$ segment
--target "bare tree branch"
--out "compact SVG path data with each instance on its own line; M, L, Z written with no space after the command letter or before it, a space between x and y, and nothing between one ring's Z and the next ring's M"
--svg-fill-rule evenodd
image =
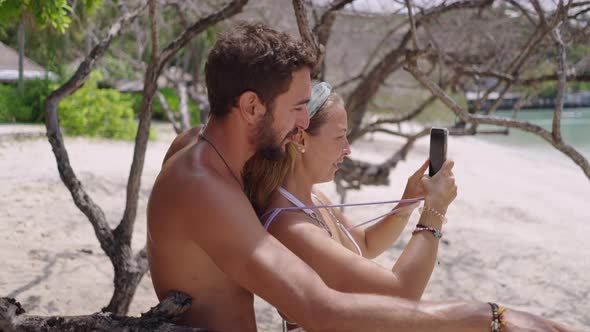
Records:
M533 26L537 25L537 22L533 19L528 10L527 10L520 4L517 1L513 0L504 0L519 10L529 21Z
M156 71L157 73L161 72L164 65L173 56L195 36L203 31L207 28L219 22L240 12L248 0L233 0L220 10L201 19L196 22L184 31L180 36L165 47L160 56L160 63Z
M117 57L122 58L130 64L135 70L143 72L146 70L146 64L142 61L134 58L130 55L123 51L115 47L111 47L107 50Z
M552 36L558 50L558 68L557 73L559 77L558 91L555 104L556 104L553 118L552 131L553 136L556 141L562 141L561 132L561 117L563 109L564 98L566 87L566 55L565 46L562 40L558 24L558 26L554 28L552 32Z
M546 34L550 32L553 27L553 24L549 29L546 23L545 23L538 26L525 44L523 48L508 67L507 72L512 76L516 76L521 67L522 67L536 45L544 38ZM481 98L475 101L469 112L472 113L479 111L483 102L488 99L489 95L499 87L504 82L498 81L492 87L488 88ZM504 91L508 91L507 87L510 83L506 83ZM499 97L496 102L502 102Z
M308 22L304 3L300 0L292 0L292 2L299 31L300 35L302 39L308 46L314 50L316 57L316 67L312 69L312 77L316 77L320 73L324 55L324 49L323 45L319 44L315 38L310 28L309 22Z
M399 150L391 157L382 164L392 168L396 167L399 161L405 160L406 156L413 146L416 140L429 134L431 128L424 128L423 130L413 135L409 136L406 142L403 147Z
M474 66L466 66L450 61L445 61L445 64L451 67L459 73L470 76L491 77L507 82L512 82L516 85L530 86L547 81L558 81L561 77L556 73L537 76L536 77L524 78L517 77L505 72L498 71L498 70L478 68ZM573 72L568 73L566 72L566 80L571 81L586 82L590 81L590 74L581 74L579 75Z
M405 53L406 44L411 40L411 30L408 30L396 48L391 51L365 75L363 79L351 93L346 100L346 107L349 112L349 125L351 129L350 136L355 136L355 132L359 130L363 118L367 110L368 103L377 92L380 85L391 73L403 66L403 61L402 57ZM416 15L415 20L416 30L422 24L424 24L450 11L459 10L481 8L492 5L493 0L467 0L465 1L458 1L451 4L444 3Z
M147 1L142 0L137 8L121 16L110 29L106 37L99 42L82 62L70 80L49 95L45 102L46 124L49 141L56 157L60 177L71 193L75 204L88 218L103 249L112 262L115 274L114 281L115 290L110 302L103 310L119 314L127 312L137 286L148 267L144 249L136 255L132 255L131 240L136 214L141 175L147 146L154 96L157 89L157 79L164 64L171 57L195 35L211 25L225 18L230 14L235 14L245 4L246 0L232 2L219 12L210 15L198 21L173 42L160 55L158 44L158 31L155 18L156 4L155 0L150 0L150 34L152 41L151 60L147 67L144 79L143 99L139 115L139 125L127 189L126 207L121 221L115 230L111 230L105 219L104 213L85 192L70 166L59 125L57 110L59 102L82 86L96 63L109 47L114 37L120 34L122 29L130 24L147 5Z
M544 13L544 11L540 4L537 0L530 0L530 1L534 8L539 18L539 24L542 26L546 26L546 19Z
M387 45L386 41L394 34L400 29L406 25L410 21L403 21L395 26L386 33L383 37L378 43L377 46L368 57L364 67L357 76L362 78L365 73L369 70L380 50L382 49L383 45Z
M408 11L408 15L410 23L410 29L412 37L413 47L414 50L420 50L416 33L416 26L412 10L412 7L411 0L405 0L405 4Z
M57 108L61 100L70 95L83 86L96 63L104 54L114 38L120 34L122 30L138 17L148 4L142 0L136 9L124 14L112 25L107 34L91 51L81 63L72 77L65 83L49 95L45 102L45 116L48 139L52 147L56 160L60 177L70 192L76 205L88 218L93 227L101 247L110 258L117 255L114 238L103 211L91 198L85 191L71 166L59 124Z
M576 19L585 14L589 12L590 12L590 7L583 9L579 11L578 12L568 16L569 19Z
M527 79L517 80L518 83L522 85L532 85L547 81L557 81L561 79L558 73L554 74L544 75ZM572 81L585 82L590 82L590 74L577 75L573 72L566 75L566 80Z
M164 96L160 91L156 91L156 93L155 94L160 104L161 105L165 115L171 123L176 133L179 134L183 131L177 121L172 110L170 108Z
M128 180L127 189L126 204L122 220L115 230L115 234L125 245L130 245L134 224L136 218L137 206L141 177L149 135L154 95L157 88L157 75L155 70L159 60L159 36L156 17L156 5L155 0L149 0L149 14L151 45L151 58L148 64L144 80L143 98L139 114L139 123L135 143L133 158Z
M363 73L361 70L361 73L353 77L347 79L334 85L334 89L337 90L354 82L358 80L363 78Z
M453 127L454 128L449 128L449 135L454 136L462 136L485 135L507 135L510 133L509 132L508 128L496 130L485 130L477 129L474 127L465 128L461 128Z
M543 13L543 22L538 25L534 32L525 44L523 48L509 66L506 74L500 73L496 71L484 73L500 79L491 87L486 90L482 97L478 98L469 109L469 113L475 113L479 111L483 102L486 101L491 93L496 90L503 84L505 85L500 94L500 95L486 112L487 115L494 111L502 102L505 95L510 89L514 83L518 80L518 73L524 64L526 60L530 57L535 46L539 45L540 41L557 26L560 22L561 17L567 13L567 7L559 6L551 23L547 23ZM536 11L543 10L537 2L538 7ZM475 73L472 69L470 72Z
M173 292L167 297L140 317L129 317L121 316L110 313L99 313L83 316L38 316L24 315L25 311L18 302L11 298L0 298L0 330L7 331L39 332L44 331L155 331L162 332L175 331L194 332L198 331L203 332L208 330L183 326L174 324L191 306L192 300L190 296L179 292Z
M317 54L322 54L318 58L317 70L319 71L318 75L320 80L324 80L325 72L325 61L324 55L334 22L336 18L335 12L341 9L354 0L336 0L331 5L322 15L312 30L317 38L317 45L313 45L318 47L316 50ZM300 21L298 12L304 10L299 4L295 5L295 0L293 4L296 13L296 17L298 21L298 25L301 26L304 24L308 26L306 22Z
M114 232L121 235L122 239L125 243L130 243L131 236L137 208L137 200L149 134L150 122L153 104L153 100L157 87L157 80L166 62L191 40L194 36L203 31L208 27L231 15L238 13L248 0L235 0L225 6L224 8L217 12L200 19L184 31L181 36L172 42L160 53L157 40L152 40L152 57L146 72L143 94L144 97L140 111L140 118L133 159L128 184L126 209L122 221ZM158 38L155 16L150 19L152 32L152 38Z
M187 86L185 82L178 82L177 87L179 94L179 110L178 110L180 118L181 130L184 131L190 129L191 126L190 121L190 117L188 107L188 97Z
M428 98L417 107L411 111L401 115L381 118L374 121L359 130L358 135L351 138L356 139L361 137L367 133L379 131L383 131L381 127L384 124L395 124L403 122L408 121L414 118L424 111L427 107L437 100L436 96L431 96Z
M335 0L332 4L323 14L313 29L314 34L318 37L318 43L326 47L335 18L335 12L343 8L348 4L353 2L355 0Z
M513 85L513 81L508 81L510 82L506 82L504 87L500 93L499 94L498 98L486 109L485 114L488 115L492 113L500 106L506 95L509 92Z
M586 6L590 5L590 1L578 1L574 3L572 2L571 4L571 8Z
M387 133L407 138L406 143L389 158L380 164L374 164L352 159L347 157L345 159L336 175L335 181L337 186L337 190L341 195L342 201L344 201L347 190L358 189L363 185L387 185L389 182L388 178L390 169L395 168L398 162L404 160L417 139L428 135L430 128L425 128L421 131L412 135L407 135L383 128L384 131L390 131Z
M417 81L418 81L436 96L462 120L467 123L471 123L475 125L480 124L488 124L513 128L517 128L525 131L533 133L543 138L557 149L569 157L582 169L586 176L590 179L590 165L584 156L575 149L561 140L556 140L551 133L540 126L526 122L513 119L487 116L472 115L459 105L439 87L418 69L417 64L415 59L408 59L407 64L404 69L412 74Z
M486 69L478 68L474 66L465 66L455 62L449 61L445 61L445 65L446 64L453 67L458 73L472 76L489 77L497 78L497 79L505 81L516 81L516 79L513 75L503 72L496 70L490 69Z
M536 3L541 11L540 15L544 20L538 27L536 31L538 34L535 39L535 34L532 35L528 42L523 49L519 56L513 62L509 67L507 71L512 74L517 72L522 66L536 45L549 33L561 22L564 16L567 16L567 12L570 7L559 5L550 23L547 23L544 17L542 10L537 0L532 0L534 5Z
M188 92L191 99L197 103L198 107L201 112L201 123L206 123L206 117L208 116L210 108L209 102L205 94L199 93L194 89L189 89Z

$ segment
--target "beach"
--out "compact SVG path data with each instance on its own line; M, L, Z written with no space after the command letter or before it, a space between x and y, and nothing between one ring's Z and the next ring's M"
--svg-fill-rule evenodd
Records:
M590 329L590 242L587 237L590 232L590 181L574 162L556 150L539 151L490 143L478 137L450 137L448 151L455 164L454 170L459 195L449 208L438 255L439 260L423 298L427 300L476 300L497 302L512 308L521 309L583 329ZM89 222L74 204L70 194L59 178L55 158L41 126L2 125L0 131L0 259L3 263L0 272L0 296L15 297L30 315L80 315L100 311L108 302L112 294L112 265L100 247ZM101 207L113 228L123 215L127 181L133 150L133 142L73 137L64 137L73 169L91 198ZM170 125L157 124L158 138L148 143L133 241L135 251L143 247L146 234L145 213L147 200L165 153L174 136ZM422 138L391 173L389 186L369 187L349 192L346 202L362 202L399 199L408 177L427 159L429 138ZM367 161L378 162L392 155L404 142L381 134L354 143L352 157ZM129 315L138 315L157 304L148 273L137 289ZM281 326L279 317L271 306L257 297L256 310L259 331L279 331ZM419 216L416 210L398 243L375 260L389 270L411 236L411 231ZM391 205L377 208L354 208L346 211L352 219L361 222L391 209ZM331 182L320 186L335 201L339 201Z

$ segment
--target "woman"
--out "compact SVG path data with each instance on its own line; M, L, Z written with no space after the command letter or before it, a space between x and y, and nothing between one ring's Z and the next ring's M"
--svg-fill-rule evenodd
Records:
M247 193L268 231L315 270L331 288L344 292L369 293L397 296L416 300L420 299L434 267L444 216L448 206L456 196L456 188L452 171L453 161L447 161L439 173L432 178L422 177L428 166L428 160L410 177L402 198L413 198L424 197L425 207L411 239L390 272L366 258L375 258L392 245L406 225L409 215L417 204L401 203L398 207L407 207L402 212L385 217L372 226L365 229L358 228L350 229L354 225L341 212L334 208L318 209L282 210L286 207L323 205L332 204L320 191L312 189L314 184L333 180L339 164L351 151L346 137L347 129L347 116L342 100L326 82L314 86L308 108L310 123L307 129L298 133L295 142L287 145L287 157L279 161L269 161L256 154L246 165L243 172Z

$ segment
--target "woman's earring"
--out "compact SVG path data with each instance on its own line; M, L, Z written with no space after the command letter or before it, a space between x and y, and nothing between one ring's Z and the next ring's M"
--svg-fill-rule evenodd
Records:
M302 134L303 132L300 128L297 134L297 140L298 138L299 142L296 141L293 141L293 142L296 146L298 151L301 153L305 153L305 148L303 144L299 143L300 142L303 142Z
M301 153L305 153L305 147L302 145L298 143L294 142L295 146L296 144L297 150Z

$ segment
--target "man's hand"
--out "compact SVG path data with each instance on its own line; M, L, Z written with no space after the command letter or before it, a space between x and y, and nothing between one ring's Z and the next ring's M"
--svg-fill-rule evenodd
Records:
M438 172L432 177L424 176L421 180L423 186L426 192L425 199L425 205L434 209L443 214L446 213L447 208L457 195L457 187L455 184L455 179L452 170L454 163L452 160L447 160L443 165L439 172Z
M525 312L509 309L503 314L507 323L505 327L505 332L582 332L579 330L570 328L534 315Z

